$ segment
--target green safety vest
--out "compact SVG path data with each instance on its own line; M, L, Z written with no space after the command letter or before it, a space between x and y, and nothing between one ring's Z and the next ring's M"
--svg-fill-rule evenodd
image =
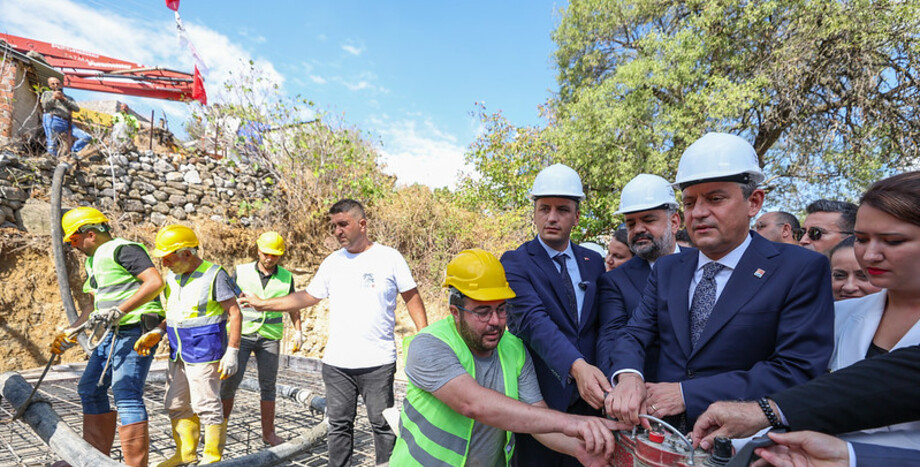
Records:
M214 285L217 274L222 267L203 260L183 286L178 281L179 275L172 272L167 274L166 305L166 319L170 348L170 358L174 361L180 356L185 363L209 363L219 361L227 345L226 314L220 303L212 299Z
M390 459L390 465L395 467L410 466L462 466L466 463L474 420L460 414L428 392L416 387L410 380L407 384L406 396L400 416L399 436ZM506 331L496 348L502 368L505 396L518 400L518 378L524 366L526 356L522 340ZM474 358L466 343L459 334L452 315L423 329L419 334L431 334L449 345L457 356L466 371L475 379L475 365ZM514 434L506 431L506 443L504 449L506 465L510 462L514 449ZM411 338L407 338L403 348L407 349Z
M99 246L92 256L87 257L85 261L85 267L87 278L83 288L84 293L92 293L94 297L94 310L101 310L119 306L135 294L143 282L134 276L116 261L116 253L120 247L128 245L138 245L146 252L144 245L119 238L114 238ZM143 314L154 313L161 316L165 313L159 301L149 301L128 312L118 323L123 326L139 323ZM90 286L94 278L96 283L95 287Z
M291 272L277 265L276 269L263 290L260 274L257 268L256 262L239 265L236 268L237 285L245 292L253 293L262 298L282 297L289 294L293 278ZM267 339L280 340L283 334L283 312L259 312L251 307L247 306L241 308L243 321L242 326L242 335L250 335L257 332Z

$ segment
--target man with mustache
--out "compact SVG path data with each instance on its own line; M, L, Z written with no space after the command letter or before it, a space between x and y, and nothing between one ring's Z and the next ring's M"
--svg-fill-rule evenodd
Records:
M598 417L571 415L549 409L542 398L530 356L520 339L504 331L507 317L506 301L516 295L509 286L501 263L490 253L480 249L463 250L448 265L443 286L449 289L449 316L432 324L406 343L406 373L408 380L406 397L400 417L400 435L389 464L396 466L421 465L496 466L509 464L515 451L515 432L529 433L549 448L575 456L587 466L597 461L606 465L614 446L611 430L622 427L615 422Z
M676 244L676 234L680 226L680 217L677 211L678 206L671 184L659 176L648 174L640 174L626 184L622 191L619 207L615 214L624 214L629 244L635 256L620 267L603 274L598 281L599 321L598 360L606 375L611 375L614 338L621 327L625 326L640 301L652 268L660 257L681 251ZM658 361L659 345L656 339L648 347L643 374L647 380L655 380Z
M393 385L396 366L396 352L394 336L396 296L402 297L418 331L427 326L427 319L424 305L406 261L398 251L370 240L367 233L367 221L362 203L349 199L343 199L334 204L329 210L331 232L342 247L325 258L306 290L280 297L265 299L245 292L240 302L261 311L293 311L312 306L327 296L330 300L329 335L323 359L322 373L325 386L329 427L327 439L330 466L349 466L351 462L357 399L360 394L365 404L374 435L376 464L385 463L390 457L396 437L383 415L383 410L394 405Z
M771 242L749 230L750 222L762 207L765 193L756 187L764 179L756 152L746 140L730 134L708 133L685 149L679 163L675 185L682 190L685 223L696 248L660 258L652 271L640 304L614 343L612 371L616 385L605 400L607 412L624 423L639 424L639 414L666 417L686 431L710 403L720 400L756 400L772 392L807 381L825 372L833 346L834 310L827 257L792 245ZM657 339L661 346L655 382L646 380L642 374L649 345Z

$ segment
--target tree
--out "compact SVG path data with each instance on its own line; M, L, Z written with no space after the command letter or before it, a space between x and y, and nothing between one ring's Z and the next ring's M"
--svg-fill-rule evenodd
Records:
M608 219L619 198L617 192L633 175L646 171L672 179L682 150L707 131L725 131L741 135L753 143L768 177L766 187L778 195L851 196L882 175L915 165L920 153L920 122L917 112L920 101L920 2L892 0L766 0L762 1L572 0L554 34L560 91L549 103L550 130L558 152L556 157L579 170L594 200L589 207L598 219Z

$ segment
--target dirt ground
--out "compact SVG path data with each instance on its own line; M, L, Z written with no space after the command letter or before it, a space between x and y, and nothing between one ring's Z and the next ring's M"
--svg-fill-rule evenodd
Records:
M44 366L50 356L49 347L57 330L65 328L68 324L60 296L48 236L32 235L13 229L2 229L0 235L0 313L0 371L20 370ZM194 224L202 243L199 253L205 258L231 269L236 264L254 260L249 254L255 253L253 246L257 231L206 221ZM328 332L328 304L324 301L305 312L302 317L304 334L307 340L299 355L311 357L321 357L326 344ZM68 268L70 272L70 285L79 310L89 299L81 291L85 274L83 270L83 254L74 250L68 253ZM316 256L309 256L293 264L282 264L294 273L296 290L305 288L322 258L332 250L324 247ZM428 312L430 322L447 314L445 300L439 290L421 290ZM416 332L403 303L400 299L397 311L396 342L401 352L402 337ZM156 229L150 225L121 231L115 226L115 233L132 240L145 239L150 248ZM66 363L83 361L87 358L83 352L75 348L64 353L62 361ZM290 326L286 326L282 346L284 353L290 353L290 340L293 334Z

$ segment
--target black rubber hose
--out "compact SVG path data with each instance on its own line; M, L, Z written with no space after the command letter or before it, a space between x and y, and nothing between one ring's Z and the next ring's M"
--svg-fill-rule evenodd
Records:
M69 164L62 162L55 169L52 180L51 201L51 242L55 268L59 286L59 292L69 323L74 323L79 317L71 292L63 242L63 229L61 224L62 212L62 197L63 179L67 171L71 168ZM81 333L78 336L78 341L85 351L89 354L88 342L85 334Z

